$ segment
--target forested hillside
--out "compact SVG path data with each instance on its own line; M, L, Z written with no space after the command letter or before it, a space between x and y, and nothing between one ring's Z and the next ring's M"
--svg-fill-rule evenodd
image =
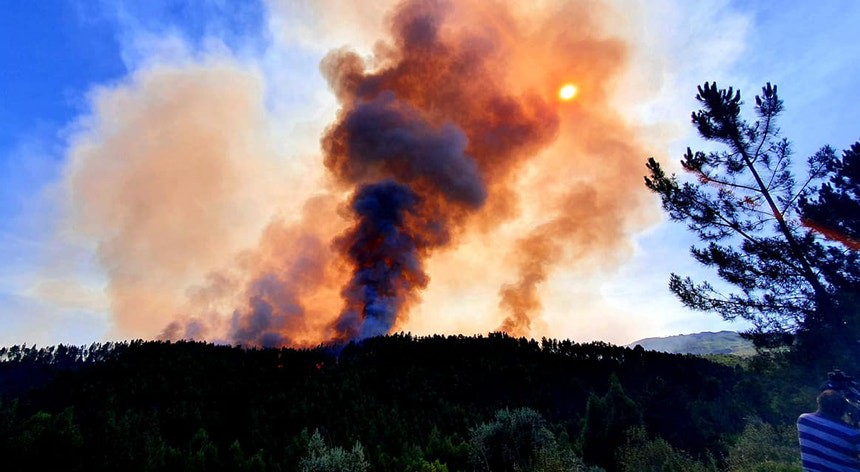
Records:
M485 337L418 337L397 335L369 339L359 344L311 349L250 349L193 342L134 342L98 344L87 347L0 348L0 454L4 459L3 470L332 470L429 471L452 470L586 470L584 464L611 470L647 470L647 464L676 460L674 470L757 470L749 464L771 457L789 470L796 454L791 426L799 411L813 408L818 378L770 373L779 363L758 359L745 366L714 363L703 358L618 347L603 343L583 344L554 340L532 341L495 334ZM740 450L754 442L758 452Z

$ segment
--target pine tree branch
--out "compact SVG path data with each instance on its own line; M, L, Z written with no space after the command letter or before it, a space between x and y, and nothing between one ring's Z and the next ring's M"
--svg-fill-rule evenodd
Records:
M759 193L758 189L754 187L741 184L734 182L730 182L712 177L703 170L699 170L697 171L693 171L703 177L706 182L710 182L729 187L734 188L743 189L754 192Z
M818 300L822 300L826 297L826 293L817 275L809 263L805 255L788 227L783 215L779 210L756 169L745 148L743 147L744 143L737 137L732 137L734 145L744 161L760 188L762 194L766 200L777 221L779 227L795 256L801 264L803 269L804 277L813 288Z

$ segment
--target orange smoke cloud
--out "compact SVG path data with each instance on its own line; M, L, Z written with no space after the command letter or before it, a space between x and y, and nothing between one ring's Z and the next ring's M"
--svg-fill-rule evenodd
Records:
M354 53L340 50L328 55L322 67L343 107L337 123L323 137L326 165L342 184L358 186L353 206L358 222L344 238L351 242L343 250L353 261L354 278L343 293L347 305L336 323L336 332L349 339L388 333L428 282L423 263L432 250L451 243L451 233L457 233L470 215L484 210L489 188L496 195L510 194L506 181L513 171L555 136L559 119L554 107L538 94L519 91L507 85L505 70L509 32L503 24L484 23L488 26L478 31L456 23L458 9L444 2L404 2L391 17L392 44L378 47L372 68ZM504 16L502 9L496 9L495 16Z
M159 337L169 339L195 338L215 340L252 346L313 346L331 339L330 325L340 306L338 292L346 281L347 272L342 262L330 248L333 235L343 230L344 222L331 216L336 214L338 203L333 197L321 195L306 201L299 220L291 222L276 220L269 224L263 232L255 249L243 252L226 268L208 274L206 283L189 289L189 300L179 311L178 319L167 326Z
M500 291L500 307L507 315L498 329L515 336L528 336L532 334L532 319L541 307L539 287L547 278L554 267L569 265L611 267L617 260L617 252L622 251L627 243L624 238L624 202L613 199L621 196L616 194L611 197L589 185L582 185L563 196L556 204L557 214L547 222L535 228L517 242L514 248L518 278L516 282L503 285Z
M355 337L388 332L426 283L406 284L408 294L387 288L404 276L426 280L423 263L433 249L452 243L448 233L461 233L473 216L487 232L515 215L519 199L515 185L520 169L556 138L563 112L553 98L560 77L575 77L583 86L582 102L567 111L567 118L578 123L552 152L555 156L543 160L548 185L537 190L544 194L543 202L562 210L517 243L519 280L502 288L501 308L509 313L501 328L516 334L529 334L530 313L540 308L538 288L564 253L594 254L623 248L623 233L631 228L643 200L628 167L631 157L642 155L629 128L610 109L609 92L615 76L624 71L626 48L623 42L601 36L596 15L575 2L558 10L513 11L500 4L429 2L405 2L391 15L392 44L379 45L371 65L346 49L333 52L323 63L323 69L343 107L338 121L323 138L327 167L345 185L357 185L363 194L383 179L393 179L414 193L421 226L443 231L441 238L405 225L387 224L385 228L398 227L385 235L381 231L367 237L389 248L374 261L365 258L370 248L350 247L355 273L354 283L344 294L348 306L337 325ZM582 176L568 176L570 185L588 190L556 191L559 168L581 168ZM578 28L570 28L567 15L576 15ZM408 256L392 265L391 253ZM362 335L367 322L375 327ZM574 183L578 177L588 184Z
M512 249L517 271L516 281L504 284L501 289L499 306L506 316L499 329L518 336L530 335L534 317L540 314L540 286L554 271L574 269L581 273L597 273L611 271L630 250L630 235L647 224L655 215L655 210L640 188L640 179L635 170L644 149L629 126L607 105L605 97L582 94L566 117L560 139L537 160L535 176L524 183L520 193L527 195L540 195L539 199L526 197L525 205L532 205L533 229L525 229Z
M522 179L518 188L524 212L531 223L523 226L509 256L514 263L516 275L511 282L504 283L499 292L499 306L505 316L499 329L518 336L534 334L532 323L541 311L541 286L554 271L568 271L572 268L582 274L610 271L630 250L629 235L652 218L654 210L641 190L640 177L636 171L644 149L632 128L614 109L611 102L613 91L626 71L631 44L610 36L602 28L612 13L583 2L567 2L542 11L530 10L530 40L514 41L513 53L526 67L512 69L515 80L540 85L542 89L555 92L559 84L571 78L577 82L576 100L560 104L561 127L558 139L533 161L532 174ZM539 64L548 64L549 73L541 77ZM570 28L570 18L576 18L577 27Z
M273 170L264 129L271 124L263 105L264 83L254 71L225 61L172 67L153 67L137 73L129 83L96 94L93 117L73 141L69 179L72 220L78 232L97 241L99 258L107 273L117 332L128 336L205 339L262 346L283 345L307 346L328 340L360 339L409 326L408 316L436 280L457 280L446 286L494 284L490 297L502 298L483 330L497 327L517 335L530 335L541 309L541 287L554 273L575 267L582 273L607 270L626 253L629 235L649 219L640 173L642 152L631 128L611 107L612 92L625 71L630 43L606 30L614 13L592 2L579 0L527 7L504 1L404 1L387 18L389 36L366 57L344 48L329 52L320 67L341 107L333 123L321 133L322 158L329 181L309 195L295 195L288 210L285 195L271 192L273 177L300 179ZM576 100L559 102L558 87L570 80L577 84ZM462 264L432 263L444 251L443 258ZM487 265L499 270L482 274Z
M97 255L108 276L115 335L153 337L168 323L184 298L185 285L225 262L251 238L259 219L260 202L267 197L258 191L267 184L258 177L271 173L266 164L267 149L261 132L265 127L261 77L227 62L212 61L206 64L186 66L160 66L140 71L126 84L98 90L93 97L93 115L82 123L72 142L67 180L70 230L78 236L96 240Z

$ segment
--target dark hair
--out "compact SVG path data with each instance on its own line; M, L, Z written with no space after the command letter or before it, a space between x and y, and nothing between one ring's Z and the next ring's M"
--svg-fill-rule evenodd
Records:
M817 398L818 408L823 415L834 419L840 419L845 414L847 406L847 401L841 393L837 391L828 389L823 391Z

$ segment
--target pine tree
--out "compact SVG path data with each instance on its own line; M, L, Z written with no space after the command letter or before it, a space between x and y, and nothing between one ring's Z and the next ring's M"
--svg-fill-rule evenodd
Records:
M800 203L806 195L817 194L819 198L809 208L820 202L829 202L829 190L814 191L815 184L843 167L834 167L832 150L827 146L807 160L807 172L799 184L793 173L790 142L781 136L775 120L784 108L776 87L768 83L755 98L756 122L750 123L741 118L741 92L704 83L696 97L702 108L692 114L692 122L703 139L721 144L724 150L707 152L687 150L681 162L682 168L697 178L681 182L675 175L667 176L658 162L651 157L646 164L651 174L645 178L646 187L661 196L663 208L672 220L683 222L705 244L691 248L691 255L705 266L714 268L724 283L717 286L707 281L696 283L691 278L671 274L669 286L685 305L694 309L717 312L726 320L744 319L754 327L744 334L762 348L792 345L796 348L820 349L828 336L839 332L843 347L856 347L857 331L847 332L846 326L855 326L858 314L840 302L846 291L855 290L860 282L856 249L826 240L814 227L804 226ZM846 193L848 200L857 203L857 195ZM839 222L827 220L826 224L840 229Z
M828 238L842 243L855 251L860 250L860 141L844 152L842 158L836 157L834 150L828 146L821 150L829 179L808 195L801 198L801 211L805 224L820 231Z

